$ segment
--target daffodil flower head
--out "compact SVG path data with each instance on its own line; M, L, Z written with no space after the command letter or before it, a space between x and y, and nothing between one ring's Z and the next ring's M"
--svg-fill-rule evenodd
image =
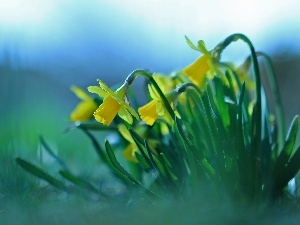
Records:
M139 116L135 111L128 103L126 95L127 88L126 83L119 88L115 91L112 91L105 83L98 79L99 86L89 86L88 89L89 92L97 94L103 99L103 103L99 107L94 113L94 116L97 121L105 125L109 126L117 114L124 120L130 124L134 123L133 122L133 115L139 121Z
M161 99L158 93L152 85L148 84L148 88L150 95L153 100L138 109L138 111L142 120L147 124L151 126L152 126L157 119L161 116L162 117L171 125L173 120L167 111L164 104Z
M70 115L70 119L73 121L85 121L91 119L95 110L96 110L98 106L92 98L84 91L80 88L76 86L71 86L71 90L78 98L82 100L76 107L72 112Z
M202 53L203 54L199 57L192 63L183 69L182 72L194 83L198 86L203 86L203 84L205 80L205 76L207 76L211 79L218 69L215 65L214 60L210 51L207 50L203 41L198 41L198 47L192 44L192 42L186 37L187 42L191 48L198 51Z

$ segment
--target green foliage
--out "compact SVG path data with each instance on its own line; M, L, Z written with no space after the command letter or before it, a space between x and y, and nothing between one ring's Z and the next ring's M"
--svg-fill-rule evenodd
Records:
M263 203L271 203L284 195L289 181L295 177L300 167L300 147L296 145L299 123L299 117L295 116L284 141L282 136L284 132L282 109L276 82L270 59L264 53L256 53L251 43L247 37L241 34L234 34L227 38L206 55L211 53L213 68L209 72L214 73L212 77L205 77L205 85L198 86L188 80L183 81L181 72L176 73L176 78L182 81L171 93L163 93L163 89L148 71L137 70L128 76L125 82L126 89L140 75L146 77L160 97L166 113L172 118L171 122L160 118L151 126L141 122L135 122L131 125L117 118L109 128L95 123L76 123L76 127L84 132L88 137L101 160L118 180L126 186L131 195L127 196L128 200L137 192L151 202L155 202L161 199L185 199L198 198L205 193L204 189L208 187L214 197L220 200L229 198L234 203L240 205L248 205ZM112 145L109 141L105 139L105 152L91 132L107 130L119 135L118 129L119 124L125 124L128 128L130 139L119 136L118 147L125 149L129 142L136 149L131 151L136 161L123 165ZM237 40L242 40L249 46L251 54L242 66L237 67L229 63L220 62L221 53L228 45ZM73 174L62 160L52 152L42 137L41 142L46 150L58 163L62 168L60 174L74 185L92 192L107 196L91 183ZM276 120L278 127L272 122L265 91L260 79L260 70L257 58L263 55L267 60L268 74L276 104ZM33 165L17 157L16 162L29 172L47 181L51 184L61 189L67 189L65 184ZM197 50L190 40L186 38L190 47ZM246 85L252 82L256 85L254 89ZM250 64L253 68L253 73L249 72ZM244 75L248 76L247 80Z

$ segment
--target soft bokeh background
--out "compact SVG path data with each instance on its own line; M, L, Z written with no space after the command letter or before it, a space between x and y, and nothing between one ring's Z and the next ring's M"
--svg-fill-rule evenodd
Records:
M74 84L85 88L89 85L95 85L98 77L110 85L121 82L133 69L142 68L155 72L169 73L173 70L182 68L194 60L199 55L187 46L184 37L186 35L195 42L202 38L209 49L213 48L217 43L230 34L237 32L246 34L252 41L257 50L263 51L272 56L280 85L287 122L291 121L293 115L300 112L300 105L298 100L300 79L300 26L300 3L292 0L245 1L229 0L194 1L168 0L164 1L152 0L101 1L57 0L48 1L34 0L0 0L0 149L4 155L39 155L38 135L42 134L54 149L63 157L74 158L79 157L85 167L92 164L91 161L95 155L86 154L90 147L87 139L79 132L64 133L65 128L69 125L69 113L79 101L69 90L69 86ZM239 42L229 47L224 54L224 59L237 59L240 63L250 53L245 45ZM142 80L134 84L137 88Z

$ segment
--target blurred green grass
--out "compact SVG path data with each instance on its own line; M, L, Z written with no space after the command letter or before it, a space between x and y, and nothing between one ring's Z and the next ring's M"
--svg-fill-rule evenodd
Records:
M16 69L8 65L2 65L0 68L1 79L0 90L1 101L0 106L1 110L0 125L0 175L1 179L0 186L0 200L13 197L18 198L25 198L40 185L35 178L21 169L15 162L15 157L23 157L36 164L41 166L51 173L57 174L58 166L46 153L39 142L39 135L42 135L56 153L63 159L67 159L69 166L76 174L80 173L92 175L100 171L94 168L101 166L98 158L96 154L93 150L90 141L78 130L73 130L66 133L66 128L70 125L69 114L78 102L77 98L73 94L69 89L69 87L51 79L51 77L45 75L41 72L24 69ZM101 138L102 134L96 134Z

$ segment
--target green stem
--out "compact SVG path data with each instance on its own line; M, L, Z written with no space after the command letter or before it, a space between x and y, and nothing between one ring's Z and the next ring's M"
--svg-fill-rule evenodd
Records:
M176 88L174 91L176 93L176 97L181 93L185 91L188 88L194 88L201 97L202 93L198 86L191 82L186 82L188 83L184 83L180 85L177 87Z
M262 52L257 52L256 54L257 56L261 56L265 59L266 63L265 64L267 72L267 75L271 90L272 94L274 94L275 106L275 111L278 128L278 141L279 149L282 149L285 139L285 125L284 114L281 100L279 92L278 84L276 78L271 59L268 55Z
M163 93L158 85L151 74L150 75L147 71L140 69L136 69L138 70L135 70L126 78L125 83L129 86L137 77L141 75L142 76L146 77L151 83L154 87L160 96L160 97L164 104L168 112L173 119L175 119L175 114L165 95Z
M261 93L261 79L258 62L256 55L256 52L253 45L249 39L249 38L242 34L238 33L229 36L223 41L214 48L212 52L213 56L219 58L223 50L227 47L233 42L240 40L242 40L247 44L250 49L251 53L251 57L252 61L256 84L256 111L257 115L255 115L256 121L257 119L256 136L256 140L257 156L260 156L259 152L261 149L261 139L262 119L262 115L261 110L262 112Z

